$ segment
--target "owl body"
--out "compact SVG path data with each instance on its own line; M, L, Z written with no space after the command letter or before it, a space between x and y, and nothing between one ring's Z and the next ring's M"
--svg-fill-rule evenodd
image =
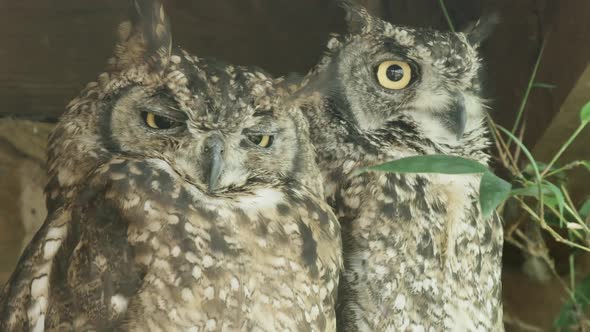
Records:
M327 197L335 209L342 228L345 266L340 285L338 316L339 329L346 331L376 331L425 329L463 331L497 330L502 328L502 316L499 308L502 229L498 219L479 219L478 194L480 177L475 175L452 176L429 174L416 175L373 173L354 175L356 170L404 157L425 154L442 154L463 156L464 151L457 151L446 146L424 145L418 150L402 144L412 138L405 127L402 131L397 125L383 131L384 136L376 135L374 141L368 140L361 145L344 141L330 146L339 146L345 150L319 153L320 165L327 180ZM480 151L485 147L478 133L472 139L468 156L486 162L487 156ZM322 127L311 133L328 140L330 134Z
M350 8L350 22L355 28L349 35L329 41L329 52L315 71L306 77L301 89L317 152L317 159L325 181L326 197L335 210L341 224L345 267L341 279L338 303L338 329L344 331L503 331L500 278L503 228L498 218L482 218L478 203L480 175L357 173L359 169L410 156L440 154L464 157L487 165L487 133L484 123L479 80L480 62L476 52L478 30L455 34L393 26L369 15L362 9Z
M135 20L120 27L120 41L109 69L72 101L50 138L48 156L50 181L46 188L49 217L24 252L13 275L0 294L0 331L70 331L89 330L130 331L305 330L314 331L335 330L335 302L342 261L339 223L324 200L321 177L309 137L307 121L299 110L285 107L283 94L275 89L275 82L259 69L227 65L214 60L195 57L171 44L170 28L160 1L138 0L134 2Z
M88 189L98 196L85 198L95 203L79 202L71 213L73 228L78 228L67 240L76 244L69 255L69 264L65 272L67 283L61 283L57 274L51 284L49 299L60 305L49 305L46 326L48 330L62 331L98 328L137 331L184 331L196 328L200 330L335 330L333 293L337 290L337 271L331 271L330 264L338 264L333 238L338 235L338 227L329 210L323 211L324 202L313 197L306 187L287 184L283 187L251 186L246 193L233 193L213 197L183 182L172 168L160 160L113 159L100 167L93 176ZM168 190L165 198L154 186ZM76 225L79 220L86 220L87 226Z

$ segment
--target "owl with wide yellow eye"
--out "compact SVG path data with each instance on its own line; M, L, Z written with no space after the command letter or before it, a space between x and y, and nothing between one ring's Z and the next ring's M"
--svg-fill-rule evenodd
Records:
M336 331L335 303L342 263L339 222L323 198L323 185L309 136L307 120L298 109L288 108L274 82L260 69L226 65L214 60L196 57L172 45L170 29L162 4L156 0L134 0L134 22L121 24L120 39L111 67L72 101L50 138L48 160L50 181L46 188L49 214L44 224L26 249L12 276L0 294L0 332L19 331Z
M314 71L305 77L299 91L300 99L310 120L311 133L324 179L327 198L335 210L341 224L345 267L342 275L338 300L337 320L340 331L502 331L501 262L503 228L499 218L483 218L478 203L480 175L400 174L370 172L358 175L359 169L410 156L447 155L473 159L487 166L489 143L480 80L482 68L478 47L489 31L492 21L483 21L457 33L395 26L369 14L361 8L348 5L349 34L330 40L328 53Z

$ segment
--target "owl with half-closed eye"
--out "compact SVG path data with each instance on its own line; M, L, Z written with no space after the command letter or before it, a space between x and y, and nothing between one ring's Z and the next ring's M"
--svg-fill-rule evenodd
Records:
M46 189L49 216L24 253L14 273L0 294L0 331L220 331L239 330L272 331L335 331L335 302L341 265L340 225L323 198L323 185L309 136L307 120L298 109L287 107L274 81L259 69L227 65L213 60L195 57L172 45L170 30L161 2L153 0L134 0L134 20L120 26L120 40L109 69L72 101L50 138L48 167L51 180Z
M500 276L503 228L498 218L483 218L478 204L480 175L400 174L370 172L359 175L357 170L405 157L429 155L448 155L471 159L488 165L488 141L480 76L482 66L477 47L488 33L490 25L483 21L462 32L456 33L396 26L372 16L359 6L347 5L350 33L330 40L327 54L316 68L304 78L298 93L311 127L310 132L317 151L317 159L325 181L326 197L334 208L341 224L345 268L341 278L337 312L338 330L346 331L503 331Z

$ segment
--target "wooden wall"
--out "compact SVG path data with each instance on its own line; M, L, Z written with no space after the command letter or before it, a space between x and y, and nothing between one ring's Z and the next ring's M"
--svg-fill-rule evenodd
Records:
M127 0L30 0L8 1L0 1L0 114L33 115L37 117L56 117L64 110L64 106L83 86L100 72L112 51L116 27L127 16ZM534 89L528 111L535 120L530 122L526 142L533 146L548 125L574 83L587 64L590 52L590 21L584 17L590 10L588 1L512 0L446 0L450 15L458 29L487 13L496 12L500 14L501 22L490 41L484 45L484 57L489 67L488 90L494 109L492 115L502 124L512 124L543 38L547 37L547 46L538 79L556 85L556 89ZM344 32L343 13L334 0L168 0L166 4L172 21L175 42L198 55L218 57L233 63L258 65L277 75L293 72L306 72L320 56L329 32ZM376 14L394 23L448 29L438 0L360 0Z

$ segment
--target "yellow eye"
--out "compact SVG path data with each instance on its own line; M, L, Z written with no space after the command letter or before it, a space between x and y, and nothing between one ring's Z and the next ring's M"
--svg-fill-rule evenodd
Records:
M168 129L179 126L180 122L175 121L167 117L157 115L153 113L149 112L142 112L141 114L144 121L147 126L153 129Z
M399 90L404 88L408 86L411 80L412 76L412 71L410 66L408 63L401 61L384 61L378 66L377 71L377 77L379 84L385 88L392 90Z
M271 146L273 142L273 136L269 135L249 135L248 137L250 141L251 141L255 144L263 148L267 148Z

